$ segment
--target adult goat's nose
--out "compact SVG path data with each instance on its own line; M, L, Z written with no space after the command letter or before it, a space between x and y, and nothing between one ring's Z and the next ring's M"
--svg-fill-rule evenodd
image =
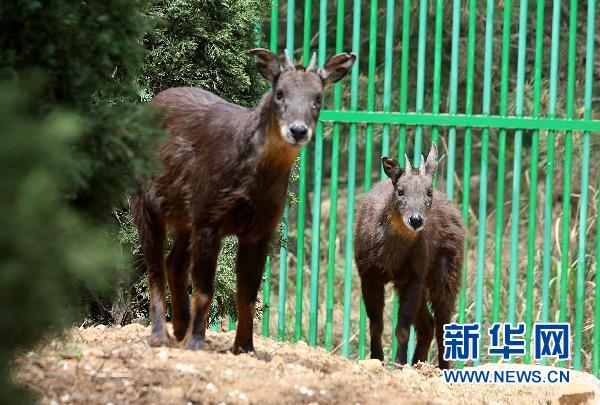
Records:
M306 138L307 132L308 134L308 129L305 125L299 124L295 124L290 127L290 131L295 141L300 141Z
M413 229L418 229L423 223L423 218L421 215L417 214L413 215L409 218L409 223Z

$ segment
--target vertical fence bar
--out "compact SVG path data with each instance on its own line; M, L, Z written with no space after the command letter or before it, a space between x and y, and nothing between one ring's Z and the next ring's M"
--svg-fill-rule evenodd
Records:
M410 42L410 22L411 18L410 11L410 0L405 0L403 9L402 30L401 72L400 77L400 104L399 108L400 112L407 112L407 99L409 83L408 82L408 69ZM399 131L399 136L398 159L400 166L404 167L405 163L404 160L406 144L406 125L401 125ZM397 294L394 293L393 302L392 332L395 330L397 323L397 316L399 305ZM395 359L397 347L397 341L392 333L392 359Z
M589 178L590 152L590 133L586 132L583 139L582 162L581 185L580 215L579 222L578 249L578 256L576 282L576 304L574 334L573 367L577 370L581 369L582 336L583 334L583 321L585 293L585 258L586 242L587 220L587 213Z
M527 279L526 284L526 350L525 361L528 365L531 361L531 334L533 325L533 304L535 257L536 250L535 245L537 214L538 156L539 130L534 130L532 134L531 165L529 200L528 231ZM544 0L537 0L536 25L535 53L534 70L534 92L533 109L532 113L533 117L539 117L541 93L541 82L543 47L544 23L544 12L545 4Z
M503 230L504 186L505 166L506 144L506 129L500 129L499 134L498 162L496 210L495 237L494 276L493 322L499 322L501 297L500 298L501 286L502 248ZM510 43L511 14L512 2L509 0L504 3L504 12L502 44L501 83L500 106L500 116L506 116L507 110Z
M295 341L302 340L303 302L303 281L304 259L305 225L306 205L307 167L307 146L303 146L300 153L299 184L298 222L297 239L297 266L296 289L295 337ZM311 9L312 11L312 0L305 0L303 38L303 61L305 65L310 57Z
M347 211L345 253L344 286L344 308L343 331L342 356L349 357L350 347L349 342L350 334L352 279L352 273L353 247L352 243L353 237L354 212L356 177L356 146L357 124L351 124L350 127L348 145L348 182ZM359 70L360 50L360 36L361 0L354 0L353 11L352 50L357 55L357 60L351 74L351 94L350 107L351 111L356 111L358 107L358 88ZM365 356L364 338L362 342L359 339L359 351L358 356L362 360Z
M475 311L475 322L479 323L483 323L483 303L485 260L485 248L487 208L488 195L487 190L488 164L489 138L489 128L483 128L482 133L480 181L479 194L478 221L477 267ZM494 21L495 0L487 0L486 12L485 46L484 61L483 92L482 109L482 113L485 117L490 114L491 90L492 65L493 47Z
M271 257L272 256L268 255L266 261L265 267L263 295L264 309L262 319L262 335L268 337L270 334L270 303L271 293L270 289L271 285L270 281Z
M550 306L550 279L552 247L552 202L553 180L555 141L555 131L548 131L546 173L545 192L544 215L544 230L542 287L542 297L541 322L548 322ZM560 26L561 0L553 0L552 29L550 71L548 111L548 116L552 118L555 116L556 96L557 90Z
M278 323L277 321L278 338L282 341L285 337L285 312L287 277L287 234L288 230L287 225L289 218L289 204L286 202L281 228L282 238L280 250L279 273L278 304Z
M401 62L400 85L400 100L399 111L404 114L407 110L407 97L409 84L408 81L408 67L410 43L410 22L411 18L410 11L410 0L406 0L403 2L402 37ZM406 141L406 125L400 125L399 132L399 139L398 160L401 167L403 165Z
M564 322L566 318L567 306L568 275L570 267L569 258L570 205L571 183L571 176L570 176L572 165L572 131L566 131L565 138L565 159L564 168L563 201L562 232L561 239L561 273L560 296L560 308L559 321ZM577 1L571 1L570 20L569 25L568 68L567 98L566 109L567 118L573 118L573 105L575 78L575 59L577 28Z
M570 235L571 193L572 150L572 131L566 131L565 136L565 153L563 183L563 207L562 222L560 280L560 303L559 322L565 322L567 315L567 295L570 265L569 260L570 243L569 239ZM573 104L575 80L575 67L577 27L577 0L571 0L569 28L568 59L567 86L567 93L566 112L567 118L573 118ZM577 329L574 334L581 333Z
M336 238L338 183L340 136L340 132L339 123L335 122L333 126L332 155L330 185L330 212L329 235L328 258L327 294L326 313L325 336L325 347L328 352L332 347L332 327L333 317L334 295L335 259ZM344 21L344 12L345 4L344 0L338 0L336 31L336 53L340 53L343 49ZM339 111L341 106L341 85L339 82L335 84L334 93L334 110Z
M433 83L432 106L431 110L433 114L438 114L440 110L440 97L441 75L442 40L443 22L443 0L436 0L435 17L435 30L434 35L435 39L434 52ZM432 143L438 146L439 129L437 126L432 126ZM434 178L433 186L435 188L437 181L437 174Z
M600 218L597 219L596 236L596 260L595 283L594 315L593 343L592 364L592 372L595 376L599 376L600 366L600 282L597 281L600 280L600 260L600 236ZM596 197L597 203L597 212L600 212L600 174L598 177L598 185ZM594 3L591 0L590 3Z
M293 60L294 49L295 17L295 0L288 0L287 3L286 29L286 47Z
M321 208L322 170L323 146L323 130L322 125L319 121L316 128L315 151L314 188L311 251L311 279L310 302L309 325L309 344L313 346L317 345L318 325L318 310L319 262L320 234ZM319 23L319 43L318 62L321 67L325 63L326 49L327 9L327 0L320 0Z
M287 251L288 229L289 217L290 211L289 206L289 202L286 202L282 223L281 232L281 242L279 262L279 278L278 301L278 336L281 341L285 338L285 310L286 300L287 278ZM286 47L293 60L294 56L294 34L295 28L294 24L295 18L295 0L288 0L287 6L286 29Z
M575 339L574 350L574 368L581 369L581 356L583 325L585 282L587 215L590 155L590 133L586 131L583 135L582 166L581 194L579 220L579 232L576 289ZM587 19L586 54L585 81L584 108L584 119L592 119L592 87L594 75L594 62L595 0L588 0ZM598 289L599 271L598 259L600 254L597 254L596 268L595 317L593 351L593 374L598 375L598 339L597 332L599 317L598 303L600 299L600 293ZM598 219L598 230L596 234L597 242L597 253L600 253L600 219ZM598 207L600 207L600 191L598 197Z
M428 0L421 0L419 7L419 25L418 38L417 61L416 101L415 106L416 113L423 113L424 97L425 63L426 59L426 48L428 4ZM414 167L419 167L421 163L420 158L422 151L422 135L423 129L421 125L415 127L415 135L413 147L414 152L413 157ZM407 359L412 359L415 346L415 329L411 326L408 345ZM398 312L394 304L394 317L397 317ZM395 340L395 333L392 333L392 339ZM395 349L392 358L395 359Z
M449 105L448 112L454 115L457 111L457 96L458 74L458 59L460 28L460 20L461 4L460 0L453 0L452 30L451 51L450 83L449 88ZM448 137L448 153L446 193L451 201L454 199L454 180L455 160L456 138L456 127L450 127Z
M592 88L594 76L594 56L595 34L595 11L596 5L595 0L588 0L587 17L586 56L585 79L584 110L584 119L591 119L592 115ZM598 376L600 369L600 267L600 218L597 218L596 237L596 259L595 282L594 319L593 338L592 361L592 373L596 376ZM600 213L600 175L599 177L596 197L597 205L597 213ZM585 258L585 252L582 248L580 243L578 258L578 262L584 262ZM589 138L589 133L585 132L583 136ZM578 284L580 271L578 267ZM580 233L582 228L580 224Z
M385 112L389 112L391 105L391 90L392 68L393 42L394 0L387 0L387 11L385 45L384 76L384 93L383 108ZM395 359L395 349L397 345L395 335L396 320L398 311L398 299L395 291L394 294L394 305L392 305L392 339L391 358ZM384 125L382 139L382 156L389 156L389 125ZM383 170L383 166L381 166L381 177L385 178L386 176Z
M420 0L419 17L418 45L417 56L417 67L416 90L416 100L415 109L416 113L423 113L424 95L425 65L426 57L426 47L428 1L426 0ZM415 128L415 136L413 148L414 151L413 158L414 167L420 167L420 158L422 147L422 135L423 129L421 125L417 125Z
M372 0L370 4L369 31L369 50L367 102L367 111L374 111L375 91L374 83L375 79L376 55L377 31L377 0ZM369 191L371 187L372 159L373 135L373 128L372 124L367 124L365 146L365 171L364 186L365 192ZM364 303L361 299L360 322L360 340L364 343L366 332L366 312L364 307Z
M470 116L473 111L474 58L475 50L475 26L477 14L476 11L476 0L469 0L469 14L468 29L467 52L467 69L466 94L465 115ZM463 181L462 206L462 213L466 229L469 228L469 187L471 168L471 151L472 131L471 127L465 127L464 146ZM463 248L464 258L462 272L462 281L459 296L459 307L458 318L460 323L465 323L466 289L466 282L468 267L467 261L468 249L468 237L465 237Z
M383 112L391 112L392 63L393 61L393 44L394 22L394 0L387 0L386 13L385 46L384 44L384 74L383 97ZM381 156L389 156L389 144L390 124L383 124L382 135ZM380 169L380 177L385 178L386 176L383 170L383 166L379 163Z
M367 111L374 111L375 101L375 74L376 64L377 30L378 5L376 0L372 0L370 4L369 39L369 53L368 76L368 86ZM364 183L365 193L370 190L372 182L371 176L372 172L372 159L373 137L373 124L369 123L366 129L365 162L365 176Z
M594 316L593 341L592 364L592 374L598 377L600 369L600 282L597 280L600 280L600 260L600 236L600 218L597 219L596 236L596 260L595 283ZM596 197L597 203L597 212L600 212L600 174L598 177L598 185ZM588 9L588 16L590 15L589 8ZM593 1L588 2L593 4Z
M264 277L263 296L264 306L266 309L263 314L262 321L262 336L269 336L270 312L271 286L271 258L269 254L266 261ZM272 0L271 7L271 17L270 38L269 42L271 51L277 54L278 21L279 7L278 0Z
M516 295L518 263L519 241L519 211L522 141L522 130L516 130L514 141L513 180L512 196L510 261L509 274L508 313L508 322L515 323L516 311ZM525 76L526 47L528 4L528 0L520 0L518 43L517 69L516 98L516 117L522 117L523 113L524 88Z

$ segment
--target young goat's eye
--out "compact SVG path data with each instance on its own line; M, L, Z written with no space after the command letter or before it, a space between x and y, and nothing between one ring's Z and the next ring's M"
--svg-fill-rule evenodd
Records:
M432 198L433 194L433 191L431 190L427 190L427 196L430 198Z
M397 195L400 196L404 196L404 190L400 189L397 190Z
M276 94L276 98L279 100L282 100L284 96L284 94L282 90L277 90Z
M322 97L321 95L317 95L314 102L313 103L313 107L314 109L318 109L320 106L322 101Z

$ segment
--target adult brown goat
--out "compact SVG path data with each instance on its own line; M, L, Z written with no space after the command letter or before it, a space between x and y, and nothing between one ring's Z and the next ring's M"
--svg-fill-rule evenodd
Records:
M228 102L209 92L196 88L172 88L157 94L152 103L164 111L164 125L170 136L159 148L159 156L163 164L163 171L155 174L146 188L132 196L131 207L138 230L149 282L152 331L148 342L153 346L167 345L165 284L165 272L170 291L173 326L176 339L189 349L198 349L203 346L209 308L214 294L214 280L220 241L225 235L236 235L239 239L237 263L237 301L238 321L233 353L254 352L252 329L257 296L271 239L283 212L290 169L302 146L310 141L318 119L324 87L344 77L356 59L356 55L344 53L333 56L322 69L316 69L316 55L312 57L308 67L294 66L286 52L286 66L282 67L276 55L265 49L254 49L249 52L256 57L258 70L273 86L255 109L248 109ZM175 236L174 245L165 262L164 247L167 226ZM190 271L194 290L190 306L188 287Z
M371 357L383 360L381 337L383 329L384 285L391 281L401 298L395 334L399 344L395 363L407 364L407 349L410 327L413 323L418 337L412 362L427 361L427 355L435 328L438 350L439 368L449 368L449 363L443 358L443 325L450 322L460 284L465 232L462 216L444 194L433 189L433 178L438 164L436 147L433 145L426 161L422 157L420 168L412 170L407 156L405 172L396 160L382 157L383 169L390 179L381 180L369 192L359 206L355 238L355 257L361 282L361 287L367 314L370 321ZM435 319L426 307L430 301Z

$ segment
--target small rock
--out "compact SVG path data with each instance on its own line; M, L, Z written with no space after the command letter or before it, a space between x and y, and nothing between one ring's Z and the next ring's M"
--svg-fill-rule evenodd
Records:
M368 359L364 360L359 360L358 362L364 369L371 370L376 370L381 369L382 365L381 361L377 359Z
M597 403L593 400L595 399L595 394L593 388L585 384L578 382L572 382L569 384L565 384L562 388L558 393L558 401L554 401L562 405L590 404Z

